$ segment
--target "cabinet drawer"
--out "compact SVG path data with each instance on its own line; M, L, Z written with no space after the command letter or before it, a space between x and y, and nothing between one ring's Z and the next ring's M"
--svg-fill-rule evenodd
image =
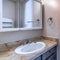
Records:
M42 60L45 60L46 59L51 55L56 52L56 47L53 48L42 55Z

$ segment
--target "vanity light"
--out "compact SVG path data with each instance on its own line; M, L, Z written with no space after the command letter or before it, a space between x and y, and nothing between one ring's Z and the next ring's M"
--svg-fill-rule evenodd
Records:
M56 0L49 0L49 5L54 8L57 8L58 5Z
M57 8L58 6L58 2L55 0L42 0L42 3L54 8Z

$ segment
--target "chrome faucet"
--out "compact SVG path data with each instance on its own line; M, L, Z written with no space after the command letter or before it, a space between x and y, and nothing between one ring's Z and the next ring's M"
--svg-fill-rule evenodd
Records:
M24 43L27 44L33 42L30 40L28 40Z

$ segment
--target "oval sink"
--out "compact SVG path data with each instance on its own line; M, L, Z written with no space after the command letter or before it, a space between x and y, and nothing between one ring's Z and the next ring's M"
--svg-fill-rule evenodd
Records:
M20 46L15 49L15 53L18 54L22 55L26 55L38 52L42 51L45 47L45 43L43 42L38 42L34 43L35 42L28 44L21 46Z

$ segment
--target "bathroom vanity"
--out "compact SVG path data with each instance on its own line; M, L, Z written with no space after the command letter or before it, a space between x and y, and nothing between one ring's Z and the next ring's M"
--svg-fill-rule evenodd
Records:
M44 50L41 50L43 51L36 53L38 54L33 54L29 56L27 55L26 57L25 54L22 58L19 54L17 54L14 52L17 47L22 45L25 41L24 40L22 41L18 41L21 43L15 42L11 43L7 43L7 47L8 45L7 49L9 49L9 48L11 49L3 52L0 52L0 60L7 60L5 59L14 60L18 60L16 59L20 60L24 59L22 60L58 60L56 59L57 57L57 40L55 39L42 39L38 38L40 39L36 38L35 39L31 39L35 41L44 42L46 44L46 48L45 46ZM22 44L22 42L23 42L23 43Z
M43 39L43 40L38 40L38 39L36 39L37 41L33 42L29 44L26 44L26 45L20 46L15 49L15 53L18 55L19 55L19 56L22 55L23 56L22 58L23 58L23 60L57 60L57 41L56 40L52 40L52 39L49 40L49 39L46 39L46 40ZM28 49L26 49L28 47ZM41 47L42 49L40 49ZM37 42L38 41L38 42ZM24 48L25 47L25 48ZM43 47L43 48L42 47ZM36 48L36 49L35 49Z
M54 47L43 54L33 60L57 60L57 46Z

